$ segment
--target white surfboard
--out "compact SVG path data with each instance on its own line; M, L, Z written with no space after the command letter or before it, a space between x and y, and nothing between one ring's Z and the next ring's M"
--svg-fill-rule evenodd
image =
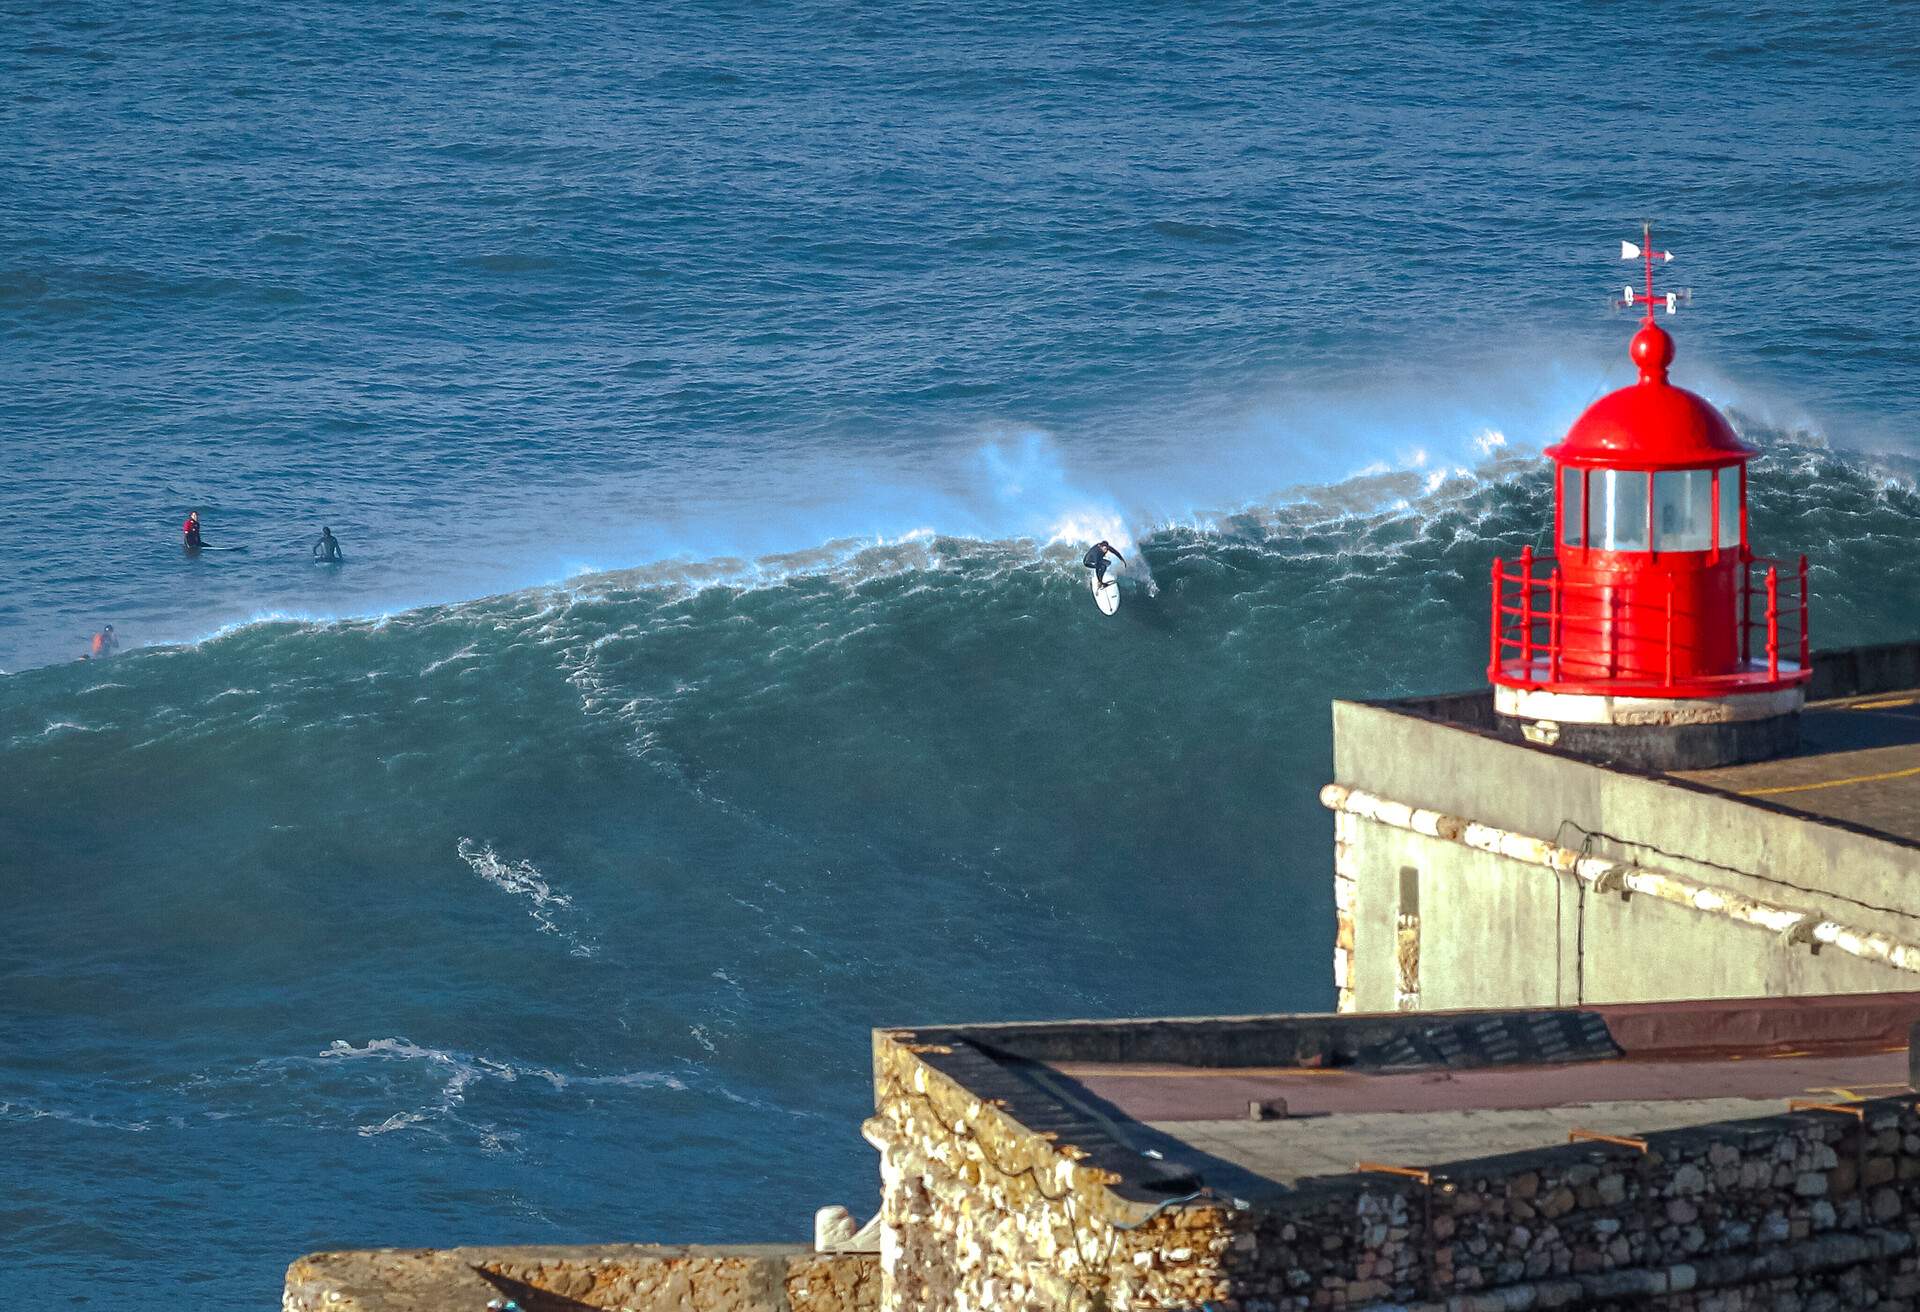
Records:
M1104 586L1099 585L1093 572L1088 572L1089 585L1097 606L1102 613L1110 616L1116 613L1119 602L1119 594L1116 580L1110 576Z

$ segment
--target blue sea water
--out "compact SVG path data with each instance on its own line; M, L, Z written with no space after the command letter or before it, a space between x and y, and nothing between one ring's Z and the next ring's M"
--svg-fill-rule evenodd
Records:
M35 1303L111 1304L167 1286L207 1307L266 1307L300 1251L341 1245L800 1238L815 1205L875 1203L864 1032L876 1024L1036 1016L1325 1008L1332 1001L1327 699L1476 683L1490 557L1543 537L1551 499L1535 453L1600 392L1629 380L1616 244L1649 218L1696 298L1676 321L1676 380L1710 395L1756 443L1755 535L1767 550L1813 555L1817 636L1830 645L1911 635L1920 606L1913 424L1920 405L1920 24L1898 6L1354 5L32 5L0 4L0 670L0 1288ZM1135 556L1113 621L1081 591L1079 549L1104 534ZM177 527L190 508L232 553L184 557ZM342 538L345 566L314 567L307 547L323 523ZM106 664L74 660L106 622L128 648Z

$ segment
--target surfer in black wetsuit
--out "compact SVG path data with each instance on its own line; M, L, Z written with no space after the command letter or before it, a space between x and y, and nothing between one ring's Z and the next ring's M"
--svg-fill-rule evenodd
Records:
M1105 540L1101 540L1088 550L1083 559L1084 567L1095 570L1095 587L1105 586L1105 577L1108 555L1117 558L1124 564L1126 559Z
M338 541L331 533L330 527L323 527L321 535L312 548L312 554L315 559L323 562L334 563L342 562L344 558Z

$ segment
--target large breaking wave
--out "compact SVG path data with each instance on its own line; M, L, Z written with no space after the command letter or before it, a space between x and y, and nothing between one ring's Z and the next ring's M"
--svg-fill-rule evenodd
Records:
M164 1194L227 1215L235 1187L199 1162L275 1158L302 1179L365 1177L416 1191L425 1154L452 1183L406 1206L408 1234L318 1234L299 1243L469 1241L476 1208L499 1240L646 1234L725 1238L763 1197L870 1202L817 1181L871 1178L857 1138L867 1026L967 1018L1326 1007L1331 927L1328 824L1313 797L1329 771L1328 698L1467 686L1482 679L1488 559L1544 537L1551 493L1539 462L1491 449L1477 468L1386 470L1289 500L1189 516L1138 533L1117 617L1101 618L1086 597L1075 537L841 539L782 556L666 563L374 619L256 622L192 643L0 679L0 888L12 909L0 1122L31 1122L45 1152L114 1153ZM1812 555L1816 635L1824 645L1907 636L1920 609L1920 503L1909 468L1775 432L1754 477L1754 537L1771 553ZM634 1177L701 1179L700 1198L633 1196ZM104 1225L57 1201L30 1231ZM774 1181L755 1133L771 1117L784 1148ZM277 1230L246 1244L299 1248Z

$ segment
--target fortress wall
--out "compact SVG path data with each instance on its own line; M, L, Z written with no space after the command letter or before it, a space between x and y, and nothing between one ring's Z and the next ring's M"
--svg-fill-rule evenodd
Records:
M1364 1309L1373 1312L1484 1312L1527 1307L1646 1308L1677 1312L1784 1312L1810 1307L1920 1308L1915 1216L1920 1216L1920 1119L1909 1097L1859 1103L1860 1119L1820 1110L1647 1134L1644 1153L1628 1145L1571 1144L1438 1166L1427 1180L1368 1174L1314 1179L1254 1200L1174 1195L1152 1205L1137 1179L1094 1165L1068 1132L1028 1124L948 1070L963 1042L919 1043L914 1033L880 1032L875 1041L877 1111L868 1135L883 1146L883 1307L889 1312L1016 1308L1055 1312L1197 1309Z
M282 1312L483 1312L490 1302L511 1300L526 1312L876 1312L879 1305L879 1259L871 1254L817 1254L808 1248L785 1245L687 1246L614 1244L589 1246L471 1247L439 1250L385 1249L316 1253L293 1262L286 1275Z

